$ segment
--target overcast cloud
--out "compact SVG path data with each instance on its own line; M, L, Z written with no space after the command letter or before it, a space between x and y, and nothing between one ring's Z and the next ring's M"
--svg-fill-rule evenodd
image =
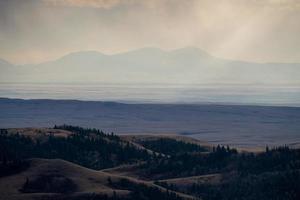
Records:
M57 58L70 52L89 50L95 50L109 54L150 46L165 49L173 49L188 46L198 47L216 56L226 58L262 62L300 62L300 0L294 0L0 0L0 57L14 63L35 63Z

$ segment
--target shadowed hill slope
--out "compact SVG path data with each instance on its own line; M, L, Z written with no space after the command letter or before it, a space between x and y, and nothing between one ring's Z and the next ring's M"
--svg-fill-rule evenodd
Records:
M267 148L263 152L255 153L238 151L229 147L221 146L205 147L192 140L186 140L182 137L160 136L127 136L121 137L111 134L106 134L96 129L86 129L75 126L64 125L54 127L54 129L44 128L0 129L0 198L12 200L26 199L91 200L131 200L135 199L152 200L176 200L198 198L206 200L226 200L230 199L261 200L269 199L288 200L298 200L300 196L299 190L300 184L300 150L287 147ZM104 169L101 171L97 171L83 167L84 166L95 169ZM52 158L51 160L41 158Z
M151 196L147 194L147 190L157 193L157 197L163 197L167 199L175 199L179 200L184 199L193 199L187 195L166 192L166 190L153 184L129 178L113 175L98 171L88 169L72 163L57 159L50 160L44 159L31 159L28 160L30 167L26 170L14 175L0 178L0 199L6 200L31 199L103 199L135 199L139 193L139 192L144 193L146 199L154 199L155 195ZM127 187L124 187L123 183L127 183ZM143 191L138 191L139 187Z

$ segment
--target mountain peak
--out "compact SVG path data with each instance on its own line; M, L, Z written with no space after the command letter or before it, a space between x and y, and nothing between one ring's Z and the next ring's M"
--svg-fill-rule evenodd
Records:
M206 56L211 56L210 54L203 50L199 48L193 46L190 46L186 47L173 50L170 52L184 54L189 54L193 55L194 54Z
M5 60L0 58L0 66L12 66L12 64Z
M106 54L96 51L82 51L72 52L58 59L59 60L74 60L72 59L81 60L91 60L98 59L109 56L127 56L129 55L137 57L152 56L157 56L167 54L175 54L179 56L181 55L184 56L207 57L212 57L210 54L203 50L196 47L190 46L188 47L187 47L166 51L162 49L155 47L146 47L133 50L110 55Z
M141 48L130 51L125 52L117 54L114 55L121 55L125 56L129 55L133 55L138 57L139 56L148 55L146 56L155 55L160 55L165 53L167 52L159 48L153 47L143 47L145 48Z
M84 56L82 55L87 56L94 56L92 57L97 56L105 56L107 55L97 51L92 51L92 50L90 51L82 51L72 52L62 57L62 58L71 57Z
M54 61L55 62L71 62L80 63L84 64L86 62L90 62L95 61L107 56L107 55L104 54L96 51L79 51L77 52L73 52L66 55Z
M162 52L165 51L157 47L153 47L149 46L150 47L145 47L137 49L135 50L138 51L142 50L145 51L158 51Z

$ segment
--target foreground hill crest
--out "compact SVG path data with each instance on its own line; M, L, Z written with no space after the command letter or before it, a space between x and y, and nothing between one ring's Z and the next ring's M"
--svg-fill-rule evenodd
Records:
M186 199L221 200L235 199L254 200L276 199L281 200L298 200L300 196L299 188L300 184L300 150L287 147L267 148L262 152L257 153L247 152L240 152L228 146L207 146L198 142L171 135L147 136L119 136L112 134L107 134L99 130L66 125L49 128L0 129L0 199L11 200L57 200L134 200L138 199L149 200L182 200Z

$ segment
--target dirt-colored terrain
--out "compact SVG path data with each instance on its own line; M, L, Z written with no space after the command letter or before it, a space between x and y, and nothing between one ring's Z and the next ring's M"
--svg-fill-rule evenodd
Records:
M133 191L123 189L115 188L110 184L125 179L135 184L142 184L150 187L154 187L158 188L162 191L167 191L166 189L156 184L152 181L147 181L140 179L140 177L134 174L136 164L120 166L99 171L86 168L70 162L59 159L44 159L34 158L28 160L29 166L27 169L19 173L8 176L0 177L0 200L19 200L24 199L29 200L60 197L71 198L81 198L92 194L95 195L105 195L109 196L116 195L120 197L128 195ZM48 128L10 128L12 129L7 129L9 134L18 134L31 137L33 139L42 138L51 135L55 137L66 137L74 133L65 130ZM48 188L55 187L65 188L64 193L47 191L48 192L38 190L46 190L38 187L39 184L46 184ZM145 149L144 147L134 141L140 136L132 137L128 135L128 136L121 137L122 140L127 141L139 148ZM194 197L174 191L177 195L186 199L195 199ZM23 189L27 183L33 183L34 187L27 191ZM41 179L50 181L48 183L41 182ZM146 149L149 153L154 151ZM160 136L169 138L172 136ZM73 188L69 188L71 184ZM184 137L179 138L184 139Z
M6 177L0 178L0 200L14 200L44 198L48 196L57 196L61 195L73 197L78 197L92 194L96 194L112 196L114 193L119 196L128 195L131 191L115 188L110 185L108 179L112 182L117 182L122 179L126 179L136 184L143 184L150 187L157 187L163 191L165 191L165 189L150 182L147 182L131 178L124 176L120 176L100 171L91 170L63 160L57 159L29 159L30 167L26 170L20 173ZM50 177L53 184L60 184L60 187L69 187L70 183L68 182L69 185L64 185L64 180L70 180L75 187L69 193L66 189L66 193L62 194L55 192L22 192L22 189L27 182L33 182L42 177ZM187 195L178 193L178 195L187 199L195 199Z

